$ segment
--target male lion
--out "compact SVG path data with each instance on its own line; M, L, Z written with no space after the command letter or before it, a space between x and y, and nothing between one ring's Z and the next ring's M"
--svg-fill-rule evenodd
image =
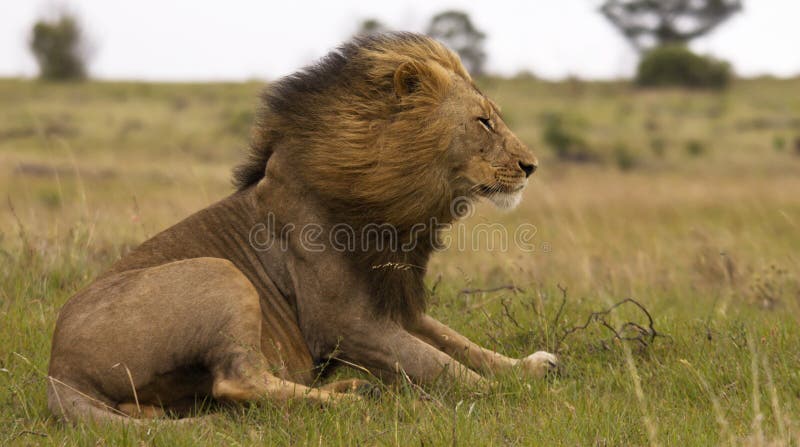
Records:
M514 207L538 161L506 126L495 104L478 90L454 53L428 37L405 33L355 39L310 67L278 81L268 89L254 131L250 158L234 172L238 191L146 241L65 304L60 313L54 335L49 372L48 405L54 413L69 420L121 421L182 411L203 396L230 401L301 398L335 402L362 383L351 379L314 389L315 367L331 358L361 365L384 379L401 373L422 384L442 376L476 386L487 383L475 370L488 373L516 368L536 378L555 366L556 357L542 351L518 361L480 347L425 313L424 273L440 226L457 218L450 203L459 198L488 198L500 207ZM344 250L338 238L344 228L354 238ZM402 248L386 242L389 237L402 242Z

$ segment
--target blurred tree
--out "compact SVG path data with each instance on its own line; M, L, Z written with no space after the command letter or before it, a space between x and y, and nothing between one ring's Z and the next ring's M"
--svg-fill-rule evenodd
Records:
M356 35L366 36L388 32L389 28L379 20L374 18L364 19L360 24Z
M57 19L52 21L38 20L33 27L30 43L30 48L39 66L40 78L52 80L76 80L83 79L87 76L86 65L87 54L82 31L78 22L74 16L67 14L63 14Z
M670 44L657 47L644 54L638 66L635 80L638 85L648 87L673 86L679 86L695 88L706 88L723 89L729 85L732 77L731 69L729 64L709 56L703 56L695 54L685 46L681 44L674 45Z
M622 33L639 52L644 52L655 47L674 44L687 44L690 40L707 33L742 9L742 0L605 0L600 9L601 13Z
M486 55L483 45L486 35L474 26L467 13L454 10L448 10L435 15L429 24L426 34L442 42L450 48L458 53L466 69L473 75L480 75L484 73L484 66Z

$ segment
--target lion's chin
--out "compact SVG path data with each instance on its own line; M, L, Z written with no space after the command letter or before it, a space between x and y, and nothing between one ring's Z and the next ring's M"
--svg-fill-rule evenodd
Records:
M503 192L492 194L487 197L497 208L506 210L510 210L515 208L521 202L522 194L522 190L514 192L508 193Z

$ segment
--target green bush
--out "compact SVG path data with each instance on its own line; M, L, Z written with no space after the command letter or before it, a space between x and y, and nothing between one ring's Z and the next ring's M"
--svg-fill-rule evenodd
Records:
M772 144L775 151L780 152L781 152L785 149L786 145L786 141L784 137L779 135L777 135L773 137L773 144Z
M547 113L542 116L543 124L543 139L546 145L550 147L554 152L558 159L566 161L583 162L597 161L599 157L589 147L584 136L584 123L576 117L558 113Z
M623 143L618 143L614 148L614 160L618 168L623 171L628 171L634 168L638 164L638 160L635 154Z
M697 55L683 45L669 45L656 48L645 54L639 64L636 76L636 83L641 86L651 87L670 86L677 86L695 88L708 88L723 89L729 84L732 76L731 69L728 63L706 56Z
M697 140L688 140L685 147L687 154L692 157L699 157L703 155L707 152L707 148L705 144L701 141Z
M654 155L660 158L663 158L665 154L667 145L667 141L662 137L655 137L650 140L650 148Z
M51 22L40 20L33 27L30 47L39 66L41 78L51 80L78 80L86 78L86 56L82 33L79 23L73 16L63 15L58 19Z
M226 117L224 121L225 125L225 131L234 136L239 137L248 137L250 131L255 119L255 114L250 106L236 110L226 111L225 115Z

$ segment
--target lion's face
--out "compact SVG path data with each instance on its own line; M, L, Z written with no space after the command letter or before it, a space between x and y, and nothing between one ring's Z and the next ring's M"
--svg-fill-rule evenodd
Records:
M455 191L462 194L487 198L500 208L513 208L520 202L522 192L531 174L537 169L538 160L532 153L510 130L502 119L497 105L483 95L471 84L460 78L456 78L441 111L449 115L450 123L456 123L448 153L452 168L452 181Z

